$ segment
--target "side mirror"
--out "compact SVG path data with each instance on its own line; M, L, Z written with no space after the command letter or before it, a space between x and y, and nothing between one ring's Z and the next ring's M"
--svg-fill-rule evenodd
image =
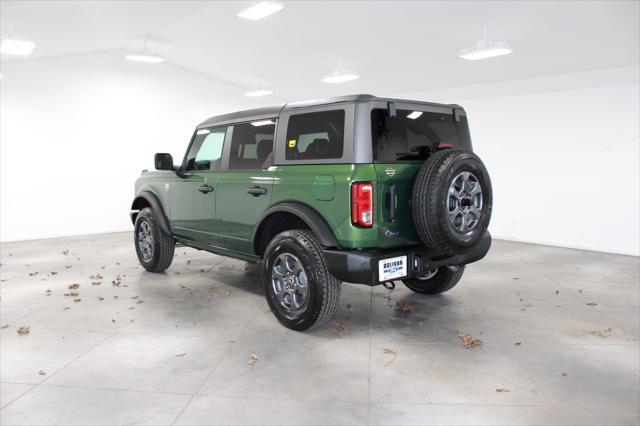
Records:
M170 153L155 153L155 166L156 170L174 170L173 163L173 159Z

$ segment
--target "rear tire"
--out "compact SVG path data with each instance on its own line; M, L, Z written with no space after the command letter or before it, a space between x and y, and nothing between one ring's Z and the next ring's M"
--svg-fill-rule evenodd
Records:
M289 230L276 235L266 248L262 265L262 278L268 303L276 318L286 327L298 331L321 327L329 322L335 316L340 298L340 282L329 272L322 249L312 232L305 230Z
M437 269L434 275L428 274L424 278L416 277L402 281L406 286L413 291L421 294L430 295L436 295L447 291L454 287L458 283L462 276L465 268L464 266L445 266Z
M139 212L136 218L134 232L134 243L138 259L141 265L148 271L156 273L165 271L171 264L174 256L175 244L174 238L162 231L152 209L147 207Z

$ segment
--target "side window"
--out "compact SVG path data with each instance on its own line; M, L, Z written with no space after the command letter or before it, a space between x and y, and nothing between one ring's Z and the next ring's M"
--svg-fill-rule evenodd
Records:
M220 165L223 145L226 132L226 127L221 128L209 129L201 129L197 131L196 136L190 148L186 162L185 171L201 171L220 170Z
M262 120L254 122L234 125L233 130L229 158L229 170L256 170L261 169L272 152L273 148L273 142L276 124L275 120Z
M345 110L333 110L311 113L290 115L287 132L285 158L289 160L308 160L341 158L343 153L344 136Z

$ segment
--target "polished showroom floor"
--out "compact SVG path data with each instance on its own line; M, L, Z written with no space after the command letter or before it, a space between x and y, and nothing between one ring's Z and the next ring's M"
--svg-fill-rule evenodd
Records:
M12 243L1 245L1 400L0 423L6 425L72 424L83 425L327 424L636 425L640 422L640 357L639 258L495 240L488 258L467 268L461 284L445 295L433 298L414 294L400 284L395 290L344 284L339 314L329 327L308 333L295 333L279 325L266 306L255 265L179 247L172 267L164 274L148 274L137 265L130 234L121 233ZM481 340L481 344L465 349L459 332Z

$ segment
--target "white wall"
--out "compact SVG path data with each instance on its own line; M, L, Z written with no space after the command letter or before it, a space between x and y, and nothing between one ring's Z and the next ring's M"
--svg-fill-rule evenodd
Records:
M640 254L640 105L639 67L614 69L428 92L403 94L399 97L463 104L468 113L474 148L488 167L494 187L494 210L490 229L495 237L636 255Z
M153 153L169 152L180 160L196 124L211 115L277 102L272 99L253 100L244 96L242 89L164 64L152 65L125 61L121 52L112 52L2 63L3 78L0 82L0 235L1 241L126 230L131 228L128 213L133 194L133 184L143 168L153 168Z

